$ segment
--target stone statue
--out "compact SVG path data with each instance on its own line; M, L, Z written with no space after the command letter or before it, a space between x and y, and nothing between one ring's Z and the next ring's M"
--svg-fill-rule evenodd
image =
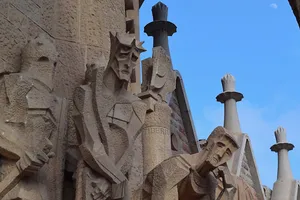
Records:
M258 200L257 194L255 190L250 186L248 184L242 177L237 177L239 176L232 175L228 167L227 163L217 168L217 173L215 173L215 177L217 178L219 182L218 185L218 189L216 193L218 197L218 199L216 200ZM222 173L223 177L218 176Z
M79 137L82 160L78 163L76 190L76 199L84 199L88 200L93 199L101 200L110 199L130 199L130 195L128 192L128 173L132 165L133 153L133 144L139 133L140 129L144 123L146 112L146 104L141 101L138 97L126 90L134 67L137 63L141 52L145 51L141 43L128 34L110 33L111 43L110 57L107 66L105 66L103 59L94 64L87 65L86 78L85 84L76 89L74 99L75 105L78 111L74 118Z
M1 110L4 114L0 118L0 129L1 133L0 142L0 153L4 161L0 167L2 176L0 182L0 197L4 200L20 199L43 200L60 199L60 187L63 176L61 173L63 165L63 152L61 148L63 141L60 134L64 134L64 132L60 127L60 120L65 121L62 113L66 108L66 102L53 94L53 77L58 56L54 43L44 35L40 35L29 41L22 51L22 64L20 72L4 75L5 90L7 101L7 105L1 105ZM56 153L58 157L51 159Z
M171 59L170 58L162 47L154 47L153 50L152 58L148 58L142 61L143 69L143 75L142 92L139 96L147 105L147 113L144 126L143 126L141 131L143 136L143 154L144 174L145 176L157 165L171 156L171 143L170 122L172 109L168 106L168 99L176 87L176 74L172 67Z
M164 161L153 169L148 175L141 188L135 192L134 196L135 200L167 200L171 199L190 200L215 200L215 195L217 184L217 180L213 173L217 168L227 162L238 148L238 146L235 140L231 135L227 133L226 129L222 127L218 127L209 135L206 145L201 152L194 154L183 154L174 156Z

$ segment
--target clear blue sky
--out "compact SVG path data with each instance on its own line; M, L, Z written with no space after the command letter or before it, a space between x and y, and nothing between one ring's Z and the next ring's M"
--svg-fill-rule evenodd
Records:
M216 102L215 98L222 90L220 79L227 73L234 75L236 79L237 91L243 93L245 97L243 101L238 104L238 108L242 130L250 136L262 184L272 188L277 175L277 155L270 151L270 146L275 143L274 131L279 125L286 128L289 141L295 145L295 149L289 153L293 172L296 179L300 179L300 131L298 127L300 123L300 66L300 31L287 0L282 1L276 0L261 0L243 1L237 0L223 1L219 0L215 1L209 0L204 1L196 0L185 1L173 0L165 0L163 1L169 8L169 20L177 25L178 32L169 38L171 52L174 68L180 71L183 77L197 133L199 139L207 137L214 127L223 124L223 105ZM151 57L152 38L143 33L143 27L152 20L151 7L159 1L146 0L140 11L141 39L145 41L145 46L148 50L141 58Z

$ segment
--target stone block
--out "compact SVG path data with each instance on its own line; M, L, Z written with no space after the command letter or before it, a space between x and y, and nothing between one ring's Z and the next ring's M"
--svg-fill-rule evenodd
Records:
M8 21L13 24L15 28L19 30L23 33L26 34L28 31L29 21L28 17L27 17L15 7L11 5L10 7L9 5Z
M57 34L60 33L58 28L58 32L54 33L56 24L57 10L56 12L57 7L55 3L57 1L41 0L36 0L34 1L39 2L40 10L40 15L38 21L37 19L37 24L50 35L55 38Z
M143 153L142 138L142 134L140 134L137 138L134 145L134 157L131 170L130 171L129 175L130 183L129 182L130 191L132 192L136 190L142 185L143 181Z
M38 21L40 17L40 6L33 1L31 0L21 0L23 1L15 0L11 0L11 5L21 12L26 16L32 20L33 21L38 22Z
M125 18L125 9L124 0L117 0L113 1L107 0L100 1L92 0L81 0L80 25L80 41L81 43L102 48L105 52L109 52L110 46L109 31L116 32L125 32L126 27Z
M0 17L0 47L1 45L0 54L0 59L2 63L0 67L0 74L6 72L16 72L19 70L20 66L21 56L20 58L21 53L21 49L25 46L27 36L19 29L15 28L15 27L11 22L4 18Z
M7 18L9 9L9 1L7 0L1 0L0 3L0 16L6 18Z
M91 46L87 46L87 54L86 63L89 64L97 61L102 58L100 57L103 55L105 59L105 65L106 67L109 57L109 52L105 50L102 49L102 48Z
M57 40L56 43L57 49L59 53L59 58L56 69L54 85L54 89L56 93L60 96L66 97L71 99L75 88L83 82L85 74L85 62L86 48L80 45L75 43Z
M58 38L62 40L71 41L76 42L74 41L79 41L79 25L80 21L79 14L80 4L78 0L57 0L56 13L57 17L56 24L56 30L55 37Z

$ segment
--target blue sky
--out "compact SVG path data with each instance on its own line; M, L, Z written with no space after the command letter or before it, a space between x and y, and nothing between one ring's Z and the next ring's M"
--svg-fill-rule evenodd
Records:
M293 172L296 179L300 179L300 172L299 168L300 162L300 131L298 127L300 123L300 85L298 77L300 77L300 31L287 0L283 1L275 0L254 0L248 1L232 0L228 1L214 0L191 0L187 2L175 0L165 0L163 1L169 8L169 20L177 25L178 31L169 40L172 60L174 68L180 71L183 77L197 133L199 139L206 138L215 127L223 124L223 106L214 99L222 90L220 79L228 72L236 77L236 89L245 95L244 100L238 104L238 111L243 132L249 134L262 183L272 188L277 176L277 155L269 150L275 142L274 131L280 126L286 127L288 140L295 145L295 149L289 153ZM141 39L145 41L145 46L148 50L141 58L151 57L152 38L143 33L143 27L152 20L151 7L159 1L146 0L140 11Z

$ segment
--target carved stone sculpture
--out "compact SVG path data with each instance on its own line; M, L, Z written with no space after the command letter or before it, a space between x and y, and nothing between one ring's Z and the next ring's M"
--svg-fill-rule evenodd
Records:
M239 177L237 177L236 180L236 184L235 188L236 192L235 192L233 200L258 200L257 195L255 190L246 183L246 181Z
M0 118L0 128L1 132L0 141L0 151L4 164L0 166L0 170L3 175L0 181L0 197L4 200L21 199L42 200L61 199L61 190L58 186L62 184L63 175L61 173L63 165L63 152L61 148L64 139L60 136L65 134L60 121L65 121L63 112L66 108L66 102L53 94L53 77L55 70L58 55L55 46L52 41L44 35L40 35L34 39L29 41L22 52L22 64L20 72L4 75L5 90L7 97L7 104L1 108L4 114ZM50 160L48 160L56 154L57 158Z
M128 173L131 167L133 156L133 144L139 133L140 129L144 123L146 112L146 104L141 101L138 97L127 91L127 87L134 67L136 65L141 52L145 51L142 44L128 34L121 34L117 33L116 35L110 34L111 38L111 49L110 56L107 67L103 64L103 60L95 64L88 65L87 68L85 84L76 89L74 100L78 113L74 117L80 143L80 150L83 161L79 162L77 173L76 193L76 198L88 200L93 199L130 199L128 191Z
M266 186L263 186L264 193L266 200L271 200L272 192L272 190Z
M217 168L216 173L214 173L216 178L218 179L218 188L216 192L218 199L216 200L258 200L257 194L255 190L250 186L248 184L243 178L236 176L231 173L227 163ZM220 177L220 175L221 174L224 176Z
M171 140L170 127L171 109L167 103L168 97L176 89L176 76L175 72L172 68L172 64L170 58L162 47L154 47L152 58L149 58L142 61L143 67L143 74L142 93L139 95L147 105L148 114L147 112L145 123L142 129L143 139L143 148L144 170L144 175L146 175L157 165L171 156Z
M278 127L276 131L274 132L276 140L276 144L272 145L271 150L272 151L276 152L278 155L278 164L277 179L273 186L273 189L271 199L274 200L281 200L285 199L288 200L292 199L296 199L298 190L298 185L297 180L295 180L293 176L288 153L289 151L293 150L294 146L293 144L288 142L287 140L287 136L286 131L283 127Z
M238 146L234 138L222 127L217 127L211 134L208 139L207 145L203 149L201 152L194 154L183 154L174 156L164 161L153 169L147 176L140 190L136 191L134 196L135 200L139 199L164 200L174 199L187 200L209 200L207 199L215 200L215 192L217 185L217 180L213 174L213 170L225 163L230 159L232 155L238 148Z

